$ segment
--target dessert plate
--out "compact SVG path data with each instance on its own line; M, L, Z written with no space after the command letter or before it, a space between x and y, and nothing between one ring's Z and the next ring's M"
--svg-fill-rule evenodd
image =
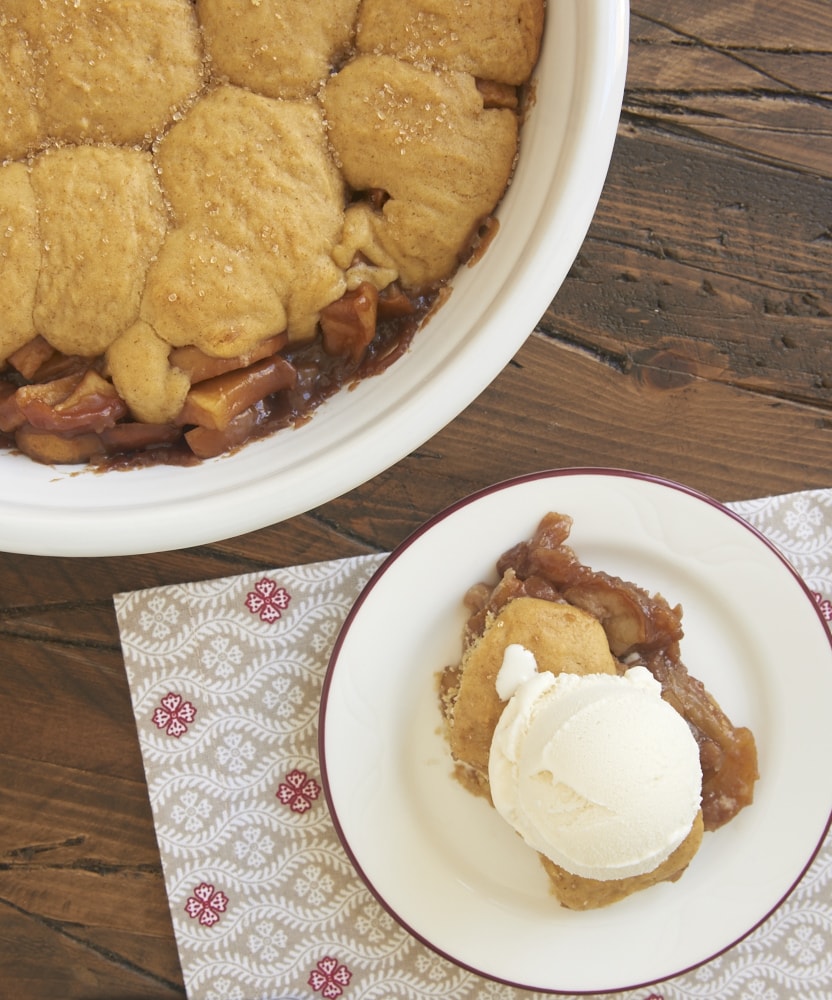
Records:
M711 959L744 938L781 904L804 875L828 832L832 802L832 731L827 722L832 699L832 642L812 596L782 555L746 522L710 498L675 483L624 471L579 469L544 472L486 488L437 515L399 547L372 578L349 615L333 651L323 690L320 726L321 770L333 821L354 866L381 903L416 937L454 962L487 977L546 993L595 993L639 987L677 975ZM557 906L537 858L484 800L468 794L455 779L442 731L436 684L437 672L460 657L465 589L480 580L497 581L494 566L501 552L529 536L550 509L574 518L570 542L583 562L637 583L684 607L683 661L702 680L736 724L750 726L757 740L760 774L754 804L706 840L687 871L676 884L663 883L604 909L577 913Z

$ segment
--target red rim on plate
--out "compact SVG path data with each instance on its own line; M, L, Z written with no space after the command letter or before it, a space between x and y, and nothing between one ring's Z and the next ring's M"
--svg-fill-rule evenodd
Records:
M832 777L810 786L816 796L792 788L801 777L788 771L802 761L805 725L813 725L815 709L810 704L827 696L813 688L813 698L792 697L809 722L781 717L794 708L783 704L783 692L769 688L783 683L779 663L766 664L766 643L784 629L812 660L801 669L832 697L832 638L809 589L774 544L742 518L711 497L675 482L622 469L578 468L541 471L482 489L436 514L393 551L359 595L334 645L321 696L319 747L324 788L333 823L355 869L384 908L416 938L449 960L477 974L538 993L598 994L644 987L677 976L716 958L743 940L779 909L801 880L823 844L832 821ZM727 694L736 723L749 724L757 737L761 772L756 801L702 849L678 884L655 887L594 914L575 914L548 903L558 914L540 908L540 901L495 888L486 877L479 884L476 870L454 877L454 863L438 856L455 852L454 817L428 816L434 790L457 784L451 777L450 757L436 767L436 745L421 751L407 715L425 700L419 731L430 728L431 677L450 660L424 663L414 654L420 678L398 677L421 624L413 623L427 603L421 627L432 634L455 629L455 623L439 621L430 602L461 604L463 589L438 568L447 591L426 600L412 599L402 608L402 597L425 581L407 574L429 572L436 545L446 555L450 538L459 537L461 561L474 551L469 585L483 578L479 547L492 567L503 550L525 537L549 508L574 515L572 540L582 561L618 574L620 567L607 565L605 551L623 562L620 574L650 589L663 589L640 577L639 560L659 576L678 573L679 586L693 596L682 656L698 632L707 664L710 645L726 649L727 664L735 644L741 671L703 679L719 700ZM623 953L606 962L588 961L581 972L580 956L556 955L552 969L530 969L512 935L535 933L551 919L552 941L563 938L580 952L581 924L595 960L626 922L647 929L682 919L702 934L701 954L694 948L656 950L655 940L644 962ZM744 909L729 892L733 878L750 881L758 870L742 870L741 856L763 836L781 837L779 870ZM488 911L486 932L495 947L487 955L445 925L468 906ZM757 619L747 604L759 599L753 593L715 592L733 573L744 587L774 588L790 618L773 624L763 607ZM770 830L785 795L794 796L787 809L805 808L807 829L775 833ZM473 525L474 542L466 534L468 520L492 525L518 505L517 528L509 525L493 544ZM617 551L614 526L603 529L597 554L581 522L590 522L590 534L613 516L636 555ZM425 898L421 886L395 873L422 866ZM709 905L724 929L696 925ZM719 543L710 554L698 535L715 529ZM516 944L517 964L500 955L499 943ZM381 787L376 793L366 772L378 766ZM441 728L438 701L435 705L434 730ZM387 744L413 740L405 750ZM720 886L726 886L727 900L719 900Z

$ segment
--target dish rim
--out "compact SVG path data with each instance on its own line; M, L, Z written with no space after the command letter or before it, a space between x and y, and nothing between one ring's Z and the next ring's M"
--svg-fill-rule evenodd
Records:
M404 358L387 373L366 380L350 396L354 402L363 397L373 417L357 421L346 404L330 417L325 402L306 426L296 429L288 443L282 433L249 444L239 452L184 469L170 466L100 474L80 467L56 466L31 469L30 460L7 449L0 454L4 480L15 484L0 491L0 550L47 556L117 556L161 551L211 543L284 521L347 492L393 465L449 423L485 389L526 340L565 277L588 231L606 180L620 116L628 53L629 0L572 0L563 7L588 40L568 79L575 93L563 100L570 116L577 115L590 124L586 130L572 126L558 167L554 165L534 203L536 220L542 207L559 219L559 231L524 220L530 229L524 246L512 245L506 265L499 269L500 286L491 303L491 312L426 371L424 361L410 360L416 371L411 379L393 375L408 361ZM269 468L275 438L289 453L275 470ZM116 486L99 491L96 485L104 477L115 477ZM387 393L370 387L387 378L392 384ZM350 436L337 432L344 415L350 423ZM377 429L379 408L384 416L385 434ZM480 273L490 257L486 254L475 270ZM359 433L363 447L355 448L351 441ZM588 197L574 198L578 184ZM483 351L491 361L484 367L480 362ZM324 445L335 427L335 443ZM327 430L308 432L327 421ZM461 296L463 282L451 286ZM474 351L469 340L477 332ZM429 335L430 322L420 336Z

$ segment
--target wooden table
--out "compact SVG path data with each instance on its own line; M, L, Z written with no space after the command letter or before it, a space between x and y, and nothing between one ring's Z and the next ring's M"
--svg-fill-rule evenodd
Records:
M132 558L67 559L0 555L0 995L17 1000L171 998L184 996L111 597L115 592L389 549L444 505L492 481L547 467L618 466L671 477L725 501L832 485L832 14L828 0L746 0L728 5L707 0L633 0L628 86L608 181L589 234L567 280L531 337L487 391L452 424L391 469L347 495L291 521L211 546Z

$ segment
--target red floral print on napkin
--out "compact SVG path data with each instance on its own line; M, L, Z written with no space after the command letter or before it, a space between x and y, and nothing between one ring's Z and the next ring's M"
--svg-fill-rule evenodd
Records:
M157 728L162 729L170 736L179 739L187 730L189 725L194 722L197 710L193 704L185 700L178 694L170 691L161 701L160 706L155 709L152 719Z
M281 618L281 614L289 605L291 597L284 587L279 586L274 580L263 578L254 585L254 590L248 593L245 600L245 605L252 614L258 615L261 620L267 623L272 623Z
M229 902L228 898L223 892L216 890L213 885L202 882L193 891L193 896L189 897L185 906L185 912L193 919L197 919L201 925L211 927L220 921L220 914L225 912Z
M813 597L819 608L823 619L827 622L832 622L832 601L823 597L823 595L818 592L812 591Z
M294 811L298 813L304 813L311 808L313 801L317 799L320 793L320 787L315 780L299 769L295 769L288 774L283 782L279 785L276 796L283 804L287 805Z
M314 991L319 993L328 1000L334 1000L342 995L344 987L349 984L352 974L346 966L339 963L337 959L328 956L323 958L317 963L317 967L310 973L308 984Z

